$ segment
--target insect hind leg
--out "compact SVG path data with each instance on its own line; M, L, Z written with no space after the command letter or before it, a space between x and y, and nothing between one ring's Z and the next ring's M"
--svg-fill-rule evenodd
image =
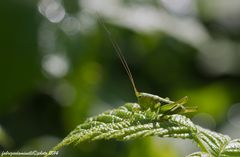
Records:
M177 113L181 111L185 111L186 109L184 106L184 104L186 104L188 100L188 97L186 96L182 98L171 104L169 104L169 108L164 112L165 114L172 113Z
M185 110L186 108L181 104L177 104L175 105L168 111L173 112L178 109L181 108L181 110Z

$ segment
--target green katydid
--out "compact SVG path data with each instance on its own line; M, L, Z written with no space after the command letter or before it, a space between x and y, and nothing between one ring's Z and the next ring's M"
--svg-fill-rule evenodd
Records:
M184 107L183 105L187 103L188 99L188 97L186 96L174 102L167 98L163 98L156 95L151 94L142 92L139 92L136 87L132 74L124 56L120 48L116 42L112 37L112 35L111 33L106 26L104 22L99 15L98 18L100 22L107 34L124 68L130 80L139 104L143 110L147 110L156 111L157 113L168 114L183 113L181 114L192 112L196 112L197 107Z

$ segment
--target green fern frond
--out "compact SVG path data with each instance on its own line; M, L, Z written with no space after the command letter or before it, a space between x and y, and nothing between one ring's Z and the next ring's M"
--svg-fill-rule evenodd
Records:
M188 156L190 157L215 156L219 156L223 157L232 156L240 156L240 140L231 140L229 136L224 135L205 129L193 124L191 120L186 117L182 115L177 114L169 115L157 114L156 111L146 110L141 110L141 106L136 103L128 103L118 108L108 111L107 111L95 117L89 118L82 124L78 126L66 137L56 146L51 150L54 151L58 150L62 147L71 144L77 144L81 142L88 141L115 139L122 141L145 137L147 136L170 137L174 138L191 139L195 141L201 149L203 151L201 152L194 153Z

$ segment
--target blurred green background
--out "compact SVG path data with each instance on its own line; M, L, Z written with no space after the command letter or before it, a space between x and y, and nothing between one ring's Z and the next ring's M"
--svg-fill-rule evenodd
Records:
M102 26L97 22L96 13L103 17L117 42L120 46L129 64L139 90L176 100L186 95L190 98L189 105L196 105L200 108L196 114L189 115L195 123L207 128L229 135L233 138L240 138L240 91L240 1L236 0L227 1L223 0L195 0L153 0L149 1L137 0L41 0L37 1L25 0L9 0L0 2L0 143L0 151L15 151L48 150L88 117L127 103L136 101L130 82ZM110 157L174 157L183 156L197 150L197 146L188 140L162 139L153 137L126 142L119 142L114 140L80 144L75 147L68 147L61 150L59 156Z

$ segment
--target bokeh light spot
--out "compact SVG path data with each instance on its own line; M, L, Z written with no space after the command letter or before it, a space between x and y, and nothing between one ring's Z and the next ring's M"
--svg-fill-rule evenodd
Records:
M74 17L70 17L71 16L64 18L64 19L61 24L61 27L64 32L69 35L73 35L79 32L80 28L80 23L78 19Z
M46 17L49 21L54 23L58 23L63 20L63 19L65 15L65 10L59 1L55 0L44 0L40 1L40 2L38 6L39 12Z
M55 89L54 91L54 95L55 99L59 101L60 104L64 106L68 106L72 104L76 97L76 90L69 82L65 81L64 82L59 84Z
M160 0L162 1L162 5L166 7L168 10L177 14L186 14L194 12L196 8L195 7L195 1L189 0Z
M62 55L58 54L51 54L47 55L43 58L42 65L44 71L49 75L53 77L62 77L66 75L69 69L69 64L66 57Z
M240 128L240 113L239 115L240 111L240 103L235 103L237 104L232 105L228 112L228 121L234 126Z
M206 113L200 113L196 115L192 118L192 120L194 123L206 128L214 130L216 127L216 122L215 120L210 114Z

